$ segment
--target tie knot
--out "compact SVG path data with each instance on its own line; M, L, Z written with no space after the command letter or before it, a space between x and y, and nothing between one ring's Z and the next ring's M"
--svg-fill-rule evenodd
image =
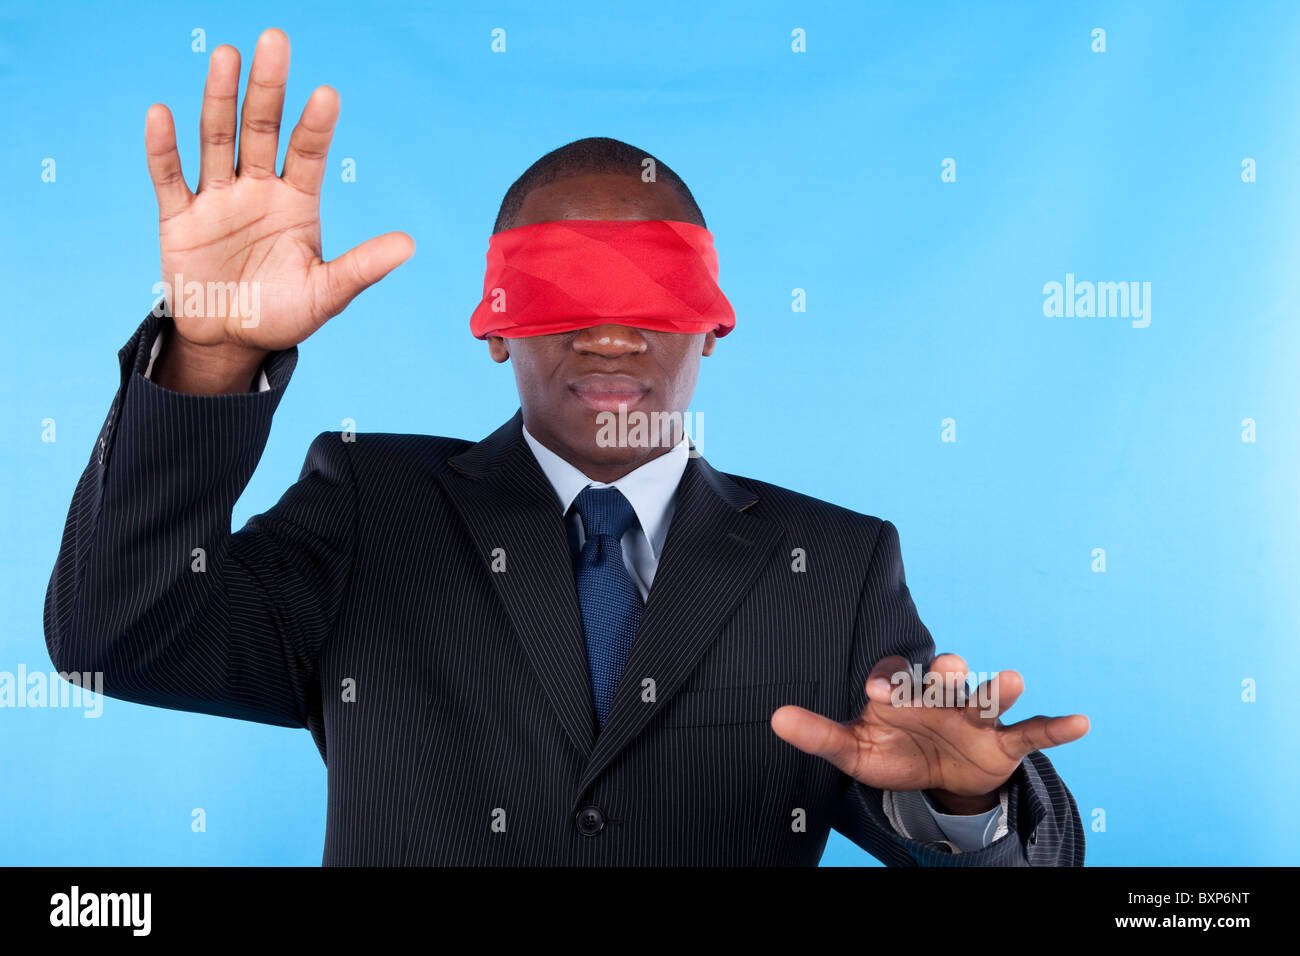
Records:
M618 541L626 531L637 523L636 511L622 493L616 487L598 488L588 486L579 493L573 504L581 519L585 536L589 539L608 534Z

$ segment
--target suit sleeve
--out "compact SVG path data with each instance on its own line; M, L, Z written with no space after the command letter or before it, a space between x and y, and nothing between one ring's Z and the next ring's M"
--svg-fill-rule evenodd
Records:
M232 511L264 449L274 413L297 361L297 348L272 353L265 364L268 391L209 396L174 393L145 378L152 342L170 319L150 314L119 353L121 381L89 461L76 486L45 601L44 624L48 652L59 671L101 672L106 695L144 704L303 728L320 696L315 684L318 655L337 615L350 575L357 509L349 452L338 433L323 433L313 442L299 479L270 511L252 518L238 533L230 534Z
M835 829L890 866L1083 866L1084 834L1075 801L1045 755L1035 750L1023 760L1008 782L1007 833L984 848L955 854L942 840L923 841L906 838L893 829L883 809L883 792L843 776L845 790L837 810ZM886 520L879 530L858 610L845 708L846 714L857 715L866 707L865 681L872 667L880 659L897 653L923 668L936 656L934 641L919 617L906 584L897 529Z

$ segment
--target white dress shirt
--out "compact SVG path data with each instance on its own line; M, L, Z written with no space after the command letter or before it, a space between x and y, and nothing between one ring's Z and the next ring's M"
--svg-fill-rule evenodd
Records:
M577 511L569 509L577 495L586 487L618 487L634 509L639 521L621 539L624 564L640 591L643 601L647 600L676 504L676 491L690 455L686 437L673 448L611 483L595 482L523 429L524 438L556 493L580 548L585 538ZM922 791L884 792L883 811L899 835L919 841L946 843L954 853L981 849L1007 832L1008 793L1005 786L999 790L1000 805L983 814L955 815L939 813ZM154 340L144 377L150 379L154 363L162 347L161 333ZM271 388L264 370L259 373L258 392Z
M580 548L585 541L582 523L576 509L570 508L580 491L589 486L597 488L617 487L632 506L639 520L621 538L624 564L640 591L643 602L647 600L669 525L676 507L676 492L689 458L689 446L685 437L671 449L609 484L591 480L567 461L538 441L525 427L523 433L539 464L555 490L570 528L575 533Z

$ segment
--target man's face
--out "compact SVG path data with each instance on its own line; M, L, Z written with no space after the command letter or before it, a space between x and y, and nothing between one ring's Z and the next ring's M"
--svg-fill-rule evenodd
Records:
M695 389L701 356L713 353L715 333L688 334L652 331L612 323L575 331L519 338L488 337L490 354L496 362L512 361L526 427L533 436L594 480L610 482L668 450L681 433L669 434L669 422L681 422ZM513 226L568 219L605 220L691 220L684 204L667 184L642 182L639 176L612 174L585 174L537 188L526 197ZM618 412L625 405L630 433L634 412L645 413L647 422L661 422L665 427L647 443L634 446L604 445L597 440L603 423ZM653 418L649 412L680 413Z

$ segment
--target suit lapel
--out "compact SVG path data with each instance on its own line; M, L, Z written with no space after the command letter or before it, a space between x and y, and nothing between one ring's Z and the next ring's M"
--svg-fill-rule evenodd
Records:
M702 457L691 457L678 490L678 502L627 666L579 787L578 797L681 687L715 639L727 618L752 586L782 533L768 522L744 513L758 498L710 467ZM654 680L655 703L643 701L643 680Z
M594 703L589 681L584 634L561 507L552 487L522 436L522 411L483 441L448 460L454 470L439 475L439 480L465 524L550 703L575 747L585 758L590 756L595 738ZM493 552L505 557L505 571L492 572Z
M779 528L745 511L759 499L697 456L689 459L679 486L676 507L636 639L605 724L597 737L584 634L563 515L555 492L523 437L522 411L481 442L448 460L452 468L438 478L469 532L554 711L574 745L588 761L575 801L686 681L738 603L753 584L782 534ZM493 554L499 547L505 555L506 571L491 572ZM643 702L643 681L654 680L655 703Z

